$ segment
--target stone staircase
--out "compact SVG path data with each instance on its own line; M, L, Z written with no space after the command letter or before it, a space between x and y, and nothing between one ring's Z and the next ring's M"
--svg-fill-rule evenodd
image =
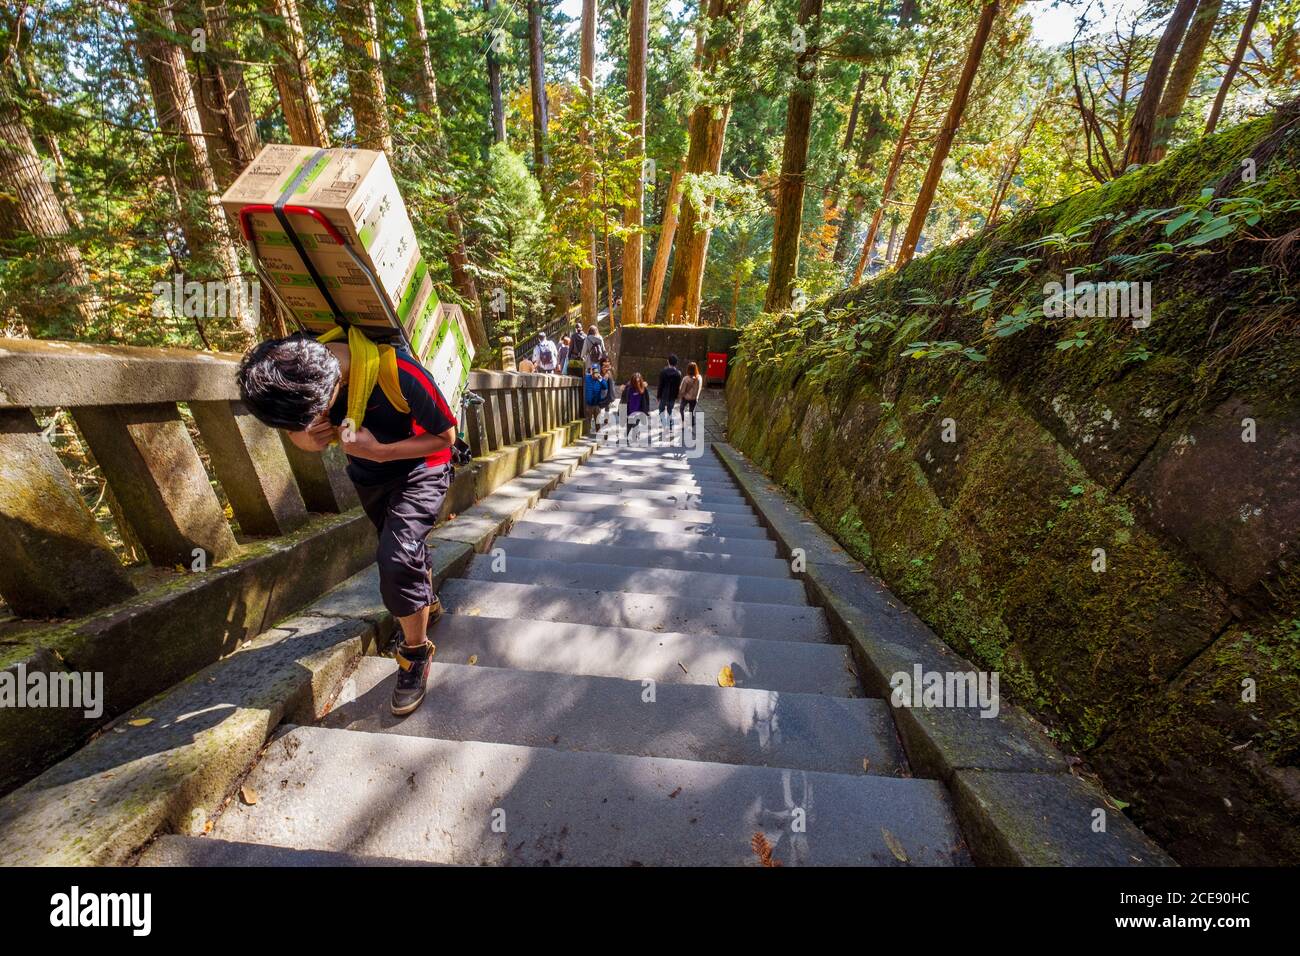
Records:
M813 606L729 474L710 450L697 459L657 452L601 449L440 591L448 613L430 634L438 647L426 702L406 720L390 716L388 702L396 669L391 657L365 657L320 725L282 727L245 781L245 798L232 801L207 837L165 836L145 852L143 864L359 863L643 865L829 865L966 864L971 861L943 784L911 776L887 701L864 696L846 646L833 643L825 612Z

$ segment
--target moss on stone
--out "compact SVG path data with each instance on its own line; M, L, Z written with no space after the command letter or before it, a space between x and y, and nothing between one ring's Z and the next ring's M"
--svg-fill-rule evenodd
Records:
M1109 215L1185 203L1227 175L1276 127L1265 117L1189 145L1160 163L1015 219L986 235L937 250L904 268L818 305L847 323L886 313L900 320L851 362L829 361L814 371L798 354L774 367L737 364L728 387L735 443L801 499L822 526L877 574L954 648L1001 675L1005 691L1049 723L1058 737L1086 753L1106 781L1134 803L1133 813L1184 862L1300 862L1300 783L1296 779L1300 658L1300 562L1282 525L1263 547L1274 559L1269 575L1247 593L1230 592L1221 573L1160 523L1158 509L1133 491L1135 469L1171 452L1169 435L1234 400L1246 402L1278 430L1274 442L1300 441L1291 424L1300 388L1300 338L1294 334L1295 305L1277 297L1277 276L1259 271L1263 243L1237 241L1144 275L1154 283L1153 324L1139 333L1126 322L1080 322L1095 343L1085 350L1057 350L1058 330L1037 328L989 343L986 362L918 361L899 355L910 342L933 339L974 342L987 318L947 301L988 280L990 270L1025 242ZM1253 193L1271 201L1300 196L1300 136L1290 135L1262 168ZM1163 235L1158 225L1107 241L1105 222L1092 228L1101 252L1140 251ZM1246 670L1259 675L1271 698L1248 712L1223 704ZM1063 261L1044 252L1021 292L1035 302L1044 281L1062 275ZM1274 235L1300 225L1300 214L1262 224ZM1222 816L1220 791L1231 773L1234 811ZM908 304L917 289L930 293L934 305ZM939 435L948 419L956 425L955 442Z

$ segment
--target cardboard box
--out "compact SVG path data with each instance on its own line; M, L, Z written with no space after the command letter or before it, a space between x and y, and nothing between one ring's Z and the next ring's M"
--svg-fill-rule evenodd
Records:
M439 319L428 341L427 349L421 357L421 362L429 371L451 405L454 413L459 418L460 414L459 403L466 388L474 354L474 350L462 310L460 306L439 303L438 307Z
M467 383L474 352L461 306L441 303L436 295L431 278L426 276L409 316L403 324L414 355L428 370L455 412Z
M374 274L380 288L377 293L350 254L332 238L324 226L308 215L290 216L295 235L346 319L361 325L390 326L385 304L398 314L399 323L409 314L427 271L420 255L414 231L385 155L379 151L267 145L222 196L222 205L232 217L249 204L274 204L284 198L287 204L311 207L319 211ZM281 297L309 329L322 332L335 324L333 315L276 215L268 212L248 216L261 267Z

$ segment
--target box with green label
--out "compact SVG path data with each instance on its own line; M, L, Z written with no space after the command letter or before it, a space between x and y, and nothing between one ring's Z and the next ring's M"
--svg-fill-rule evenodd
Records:
M316 209L359 257L361 265L331 236L327 227L309 215L286 213L292 237L274 211L256 211L246 217L264 275L307 328L320 332L336 324L329 305L302 258L306 256L346 320L369 326L387 326L389 307L404 324L426 275L413 227L384 152L268 144L221 198L227 213L237 218L245 207L282 204ZM372 272L378 288L371 284L365 270Z
M424 286L416 297L414 306L403 325L415 356L427 368L453 409L456 409L467 384L474 352L462 308L458 305L440 302L433 288L432 280L426 277Z

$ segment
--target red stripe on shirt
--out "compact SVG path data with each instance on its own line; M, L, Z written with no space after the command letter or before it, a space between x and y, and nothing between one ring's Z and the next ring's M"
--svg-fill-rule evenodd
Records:
M414 377L434 400L440 410L451 422L451 427L456 427L458 423L440 391L421 367L398 356L397 360L399 367ZM451 446L425 457L426 466L446 465L451 459ZM417 436L427 432L412 415L412 433Z
M453 428L459 423L439 390L421 367L402 358L397 357L399 367L411 374L424 388L429 395L434 399L440 410L451 422Z

